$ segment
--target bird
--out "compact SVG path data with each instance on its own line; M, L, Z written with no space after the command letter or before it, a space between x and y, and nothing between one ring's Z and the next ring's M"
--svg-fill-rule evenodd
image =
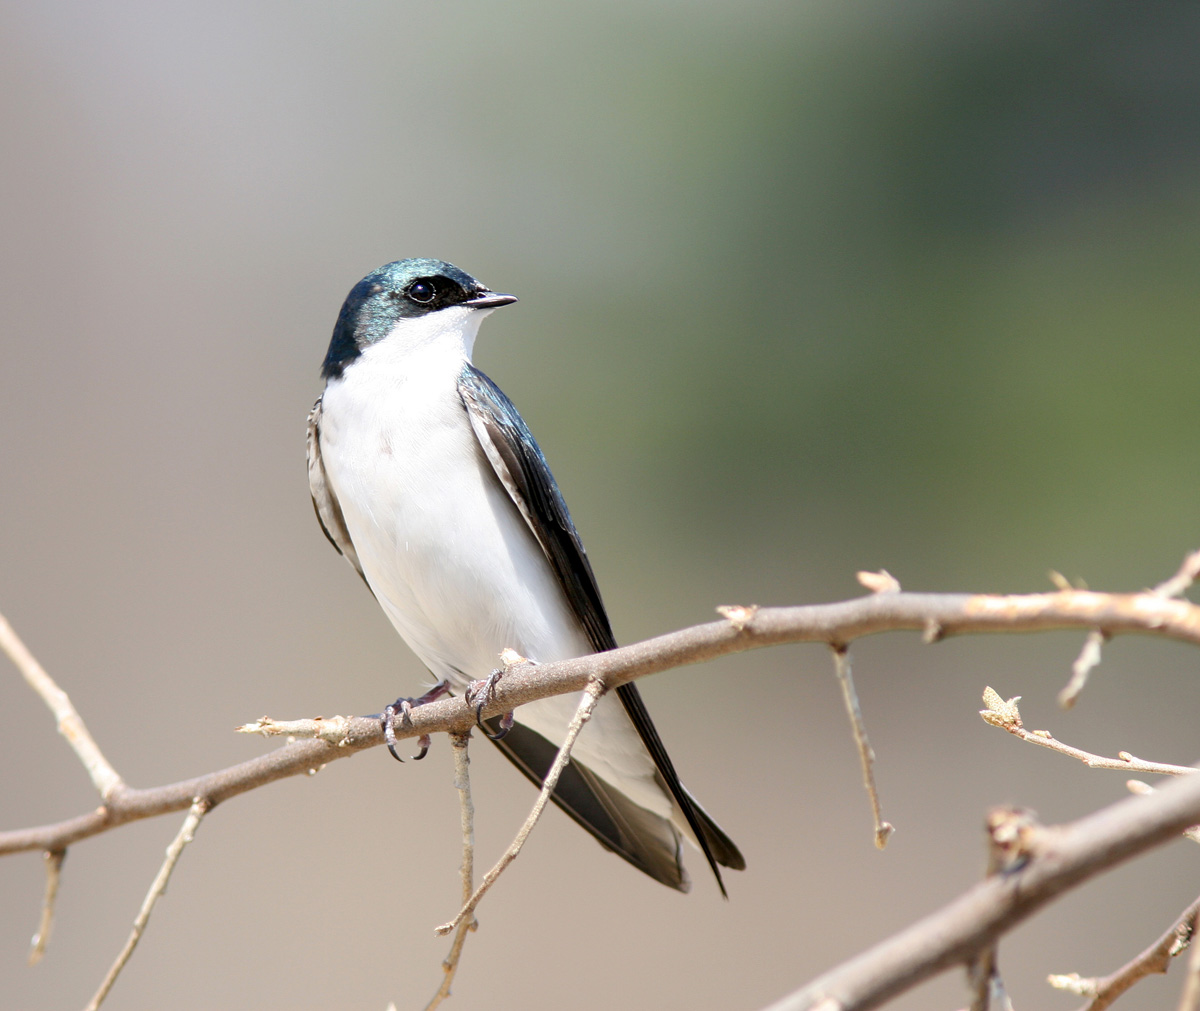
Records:
M516 296L494 292L454 265L437 259L417 258L393 261L371 272L352 288L342 306L320 371L326 385L308 418L307 459L312 502L324 534L364 581L401 637L438 681L465 693L495 671L500 653L508 648L535 662L549 662L615 649L616 643L591 564L543 453L513 403L471 360L479 325L493 310L517 302ZM746 865L737 847L683 786L634 683L602 697L552 795L554 803L603 845L664 885L687 892L691 884L681 856L685 838L701 850L727 899L720 866L740 870ZM523 774L540 787L576 708L575 700L559 696L520 706L506 728L493 718L488 735Z

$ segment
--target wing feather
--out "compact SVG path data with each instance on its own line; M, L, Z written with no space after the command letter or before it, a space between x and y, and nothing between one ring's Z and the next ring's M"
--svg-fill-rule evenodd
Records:
M541 451L525 423L507 396L482 372L467 363L459 379L459 391L477 439L498 478L537 539L557 575L572 608L597 653L617 647L590 562L557 485ZM654 762L663 781L690 826L724 894L718 862L735 869L743 869L745 862L734 844L684 789L634 683L620 686L616 692ZM567 811L579 821L577 812Z
M326 537L339 553L343 555L366 582L365 577L336 496L328 481L321 455L320 430L322 415L322 398L318 398L308 417L307 430L307 463L310 491L316 516Z

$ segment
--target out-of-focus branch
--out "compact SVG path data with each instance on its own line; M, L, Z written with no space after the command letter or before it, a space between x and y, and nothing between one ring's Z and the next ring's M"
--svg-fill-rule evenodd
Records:
M1102 653L1102 648L1111 635L1103 628L1094 628L1090 632L1072 668L1072 676L1059 694L1058 701L1061 708L1069 709L1074 706L1087 683L1091 671L1100 664ZM1164 598L1180 597L1200 576L1200 549L1185 557L1179 569L1172 577L1156 586L1149 592ZM1065 579L1055 573L1055 582L1060 588L1071 589Z
M1102 648L1109 637L1103 630L1093 629L1089 634L1080 653L1072 666L1072 675L1067 684L1059 693L1058 699L1059 707L1065 710L1072 708L1086 685L1091 672L1101 662Z
M1107 976L1098 978L1084 978L1075 973L1064 975L1051 975L1048 982L1056 988L1093 998L1082 1011L1104 1011L1137 982L1152 974L1166 974L1172 960L1189 947L1195 932L1197 917L1200 912L1200 899L1196 899L1154 943L1125 965Z
M998 807L989 812L985 825L987 840L987 876L1005 875L1017 870L1027 862L1044 831L1033 813L1027 809L1012 807ZM969 1011L988 1011L990 1007L1000 1011L1010 1005L997 964L998 936L985 944L967 962L967 979L972 995Z
M1038 830L1029 842L1029 858L1010 871L992 876L934 913L820 977L771 1006L766 1011L805 1011L819 1008L840 1011L865 1011L949 968L970 963L995 940L1063 892L1096 875L1172 838L1200 818L1200 777L1180 777L1150 795L1127 798L1096 813L1066 825Z
M861 636L899 630L921 630L929 642L954 634L986 632L1026 632L1073 628L1101 628L1109 634L1140 633L1200 644L1200 606L1150 591L1134 594L1110 594L1065 588L1051 593L1009 596L886 592L832 604L739 609L739 618L702 624L608 652L555 663L515 665L498 684L482 714L487 719L541 698L583 690L593 676L611 689L640 677L742 651L787 643L812 642L844 645ZM349 717L333 721L299 721L286 732L299 736L307 724L326 739L301 740L239 765L175 784L139 790L117 781L103 786L105 804L92 812L55 824L0 833L0 854L31 850L53 850L133 820L185 809L199 796L212 805L275 780L312 771L330 762L384 742L378 720ZM468 729L474 724L474 711L461 699L446 699L413 709L411 723L397 729L397 738ZM258 732L272 733L270 721L265 721ZM337 743L330 743L330 728L336 726Z
M1200 579L1200 550L1196 550L1185 557L1179 569L1174 576L1155 587L1152 592L1160 596L1169 598L1181 596L1194 583Z

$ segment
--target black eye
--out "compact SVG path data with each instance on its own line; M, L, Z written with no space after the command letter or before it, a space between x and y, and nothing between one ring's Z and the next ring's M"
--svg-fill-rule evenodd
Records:
M431 302L435 299L437 292L433 284L425 280L416 280L408 288L406 292L407 297L412 301L421 304L427 304Z

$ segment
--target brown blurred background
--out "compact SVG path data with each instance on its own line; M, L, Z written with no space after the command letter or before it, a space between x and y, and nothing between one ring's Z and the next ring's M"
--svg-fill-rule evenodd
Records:
M302 438L329 332L347 289L379 263L414 255L446 258L522 301L484 325L476 360L512 396L542 442L588 545L620 639L627 642L712 618L715 604L819 602L857 594L856 569L887 567L911 590L1046 590L1051 567L1100 589L1136 589L1168 576L1199 535L1200 8L1180 5L725 0L549 3L41 2L2 7L4 367L0 368L0 608L73 698L116 767L135 786L157 785L246 759L268 746L231 731L253 717L372 712L425 677L355 576L321 537L308 500ZM986 807L1022 802L1053 823L1121 798L1123 780L1021 745L978 720L982 687L1024 697L1025 719L1087 749L1186 763L1197 760L1197 652L1131 637L1114 642L1075 712L1053 708L1081 635L959 639L928 648L910 634L865 640L852 651L894 842L878 854L828 655L815 645L762 652L645 680L644 692L685 780L742 846L749 863L724 904L695 856L693 894L681 897L637 874L553 811L484 907L456 987L456 1008L756 1008L925 913L979 879ZM441 740L425 764L397 766L380 750L230 802L207 819L107 1006L116 1009L418 1008L435 989L447 944L431 931L457 909L459 833L448 746ZM81 1007L117 951L181 815L107 833L70 850L51 950L38 968L23 965L44 882L36 853L0 861L0 1005L28 1010ZM1106 973L1147 945L1197 893L1198 854L1181 843L1112 874L1023 926L1000 950L1018 1007L1075 1007L1040 982L1047 972ZM6 829L89 810L97 798L39 702L4 668L0 789ZM481 863L507 844L534 794L483 741L473 749ZM954 1008L965 1002L958 975L909 995L900 1008ZM1173 1004L1179 971L1126 997L1128 1008Z

